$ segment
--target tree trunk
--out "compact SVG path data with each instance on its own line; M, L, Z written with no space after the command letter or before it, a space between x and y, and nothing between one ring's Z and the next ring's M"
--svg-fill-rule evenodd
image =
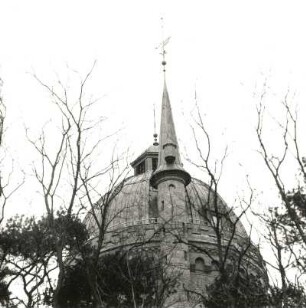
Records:
M53 307L56 308L60 308L59 297L60 291L63 285L64 279L64 266L62 256L62 252L63 248L62 247L62 243L59 243L57 249L57 257L59 269L58 279L55 291L54 290L53 301Z
M96 308L102 308L103 306L103 302L101 298L100 293L98 290L98 283L96 273L95 275L94 271L87 270L87 277L89 285L91 290L91 294L93 298L93 307Z

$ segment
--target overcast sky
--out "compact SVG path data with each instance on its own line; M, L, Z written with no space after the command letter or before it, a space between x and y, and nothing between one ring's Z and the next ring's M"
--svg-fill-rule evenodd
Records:
M196 89L199 106L215 147L219 150L228 145L230 155L220 190L225 200L231 203L236 197L236 192L244 188L245 174L251 175L255 187L260 191L267 187L269 178L262 167L256 148L255 130L256 108L264 80L269 81L269 105L272 116L278 116L281 101L288 89L295 94L295 102L298 106L300 115L305 114L306 56L306 22L304 1L246 1L108 1L44 0L10 1L0 0L0 75L4 82L3 93L7 107L8 143L16 159L26 165L31 163L31 159L25 149L24 124L36 131L51 118L48 96L31 75L35 73L48 84L54 83L58 75L66 81L69 70L76 70L84 77L96 59L97 63L91 82L90 90L94 96L101 97L100 114L108 117L111 128L124 127L121 137L123 148L128 146L135 157L153 142L153 105L156 104L158 124L159 119L163 79L160 54L156 48L162 40L161 17L164 17L164 38L171 36L167 49L167 82L178 135L182 151L192 156L195 150L190 131L194 106L194 94ZM271 132L270 145L274 147L275 138ZM36 205L31 204L32 211ZM198 176L202 176L190 168Z

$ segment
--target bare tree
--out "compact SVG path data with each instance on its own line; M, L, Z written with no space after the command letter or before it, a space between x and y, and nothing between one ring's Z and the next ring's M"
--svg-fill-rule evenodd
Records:
M5 114L6 108L3 101L2 94L1 92L3 83L1 79L0 80L0 150L2 145L2 141L4 130L4 124ZM1 201L1 212L0 225L3 220L4 216L4 212L6 203L6 198L4 198L4 201ZM3 191L2 178L1 173L2 175L1 169L0 171L0 199L3 195Z
M305 160L301 153L302 149L298 134L299 130L297 112L292 105L292 94L289 90L281 101L281 109L283 112L283 119L270 117L270 123L266 120L267 115L265 102L268 94L264 85L257 109L257 125L256 132L259 145L259 152L263 160L265 166L272 178L279 200L272 206L270 206L270 213L258 214L266 227L267 233L266 238L271 247L275 257L275 263L269 262L269 264L279 276L280 280L280 287L276 286L274 289L274 299L281 308L283 304L287 307L299 307L303 305L305 301L304 289L302 281L305 281L306 265L305 259L306 247L306 222L305 207L306 203L305 186L306 175ZM277 127L272 139L281 141L276 149L269 146L266 138L267 130L267 126L273 124ZM295 174L299 171L294 189L288 182L288 177L285 172L288 171L288 162L294 162L296 169L290 169L291 176ZM295 280L291 277L296 277Z
M21 174L21 178L14 184L12 180L14 168L14 161L9 159L6 148L4 144L5 125L6 111L6 106L2 94L2 90L3 82L0 77L0 226L4 219L5 209L9 200L18 189L23 185L24 181L24 174Z
M101 137L101 126L105 118L96 114L94 109L97 105L97 100L89 97L86 92L86 87L92 75L95 63L84 79L80 80L78 94L73 99L74 92L70 93L70 89L58 80L57 87L49 86L34 75L35 80L47 90L58 113L60 127L59 131L48 131L47 125L43 130L38 139L29 136L31 131L27 130L27 136L40 158L40 162L33 165L34 174L40 186L49 225L48 234L54 239L55 251L54 255L58 269L58 274L55 286L51 287L51 293L53 293L53 307L59 307L59 293L63 285L68 261L73 259L71 249L72 245L77 254L85 253L83 240L75 236L71 239L71 232L63 224L59 230L58 219L60 214L72 220L81 218L87 211L91 212L98 226L99 234L96 248L87 254L87 261L90 254L90 263L94 265L100 257L100 252L106 227L104 219L110 196L101 198L102 182L108 180L111 194L119 179L125 178L126 167L119 156L112 158L110 163L102 159L101 150L106 140L117 133ZM55 140L56 145L52 144L50 133L59 135ZM90 277L91 271L88 276L94 281L94 277ZM96 287L93 282L92 288Z
M104 171L108 173L109 177L107 191L103 196L97 188L92 186L90 179L91 176L87 169L85 174L80 177L85 191L84 200L81 202L86 202L88 211L84 222L88 229L90 234L90 240L84 245L79 245L79 252L82 259L84 268L93 299L92 301L95 306L102 307L103 301L99 281L99 277L102 273L98 271L105 243L105 238L111 224L124 209L125 208L117 209L111 208L112 201L121 191L124 185L124 179L126 176L128 171L128 165L125 165L123 169L119 167L120 159L117 157L116 159L112 159L112 162L109 166L108 170ZM95 199L98 194L99 198Z
M283 144L282 151L279 155L269 150L264 140L263 132L264 118L264 112L265 108L263 104L266 93L264 91L257 109L258 121L256 130L257 136L260 146L260 153L269 172L273 179L284 207L293 223L301 241L306 245L306 237L304 225L305 224L304 217L298 214L292 203L292 198L284 180L282 177L282 168L285 168L286 160L291 152L293 154L303 178L306 179L306 173L304 159L301 155L298 137L297 126L297 111L293 112L288 101L289 93L283 98L282 105L285 111L285 123L277 122L281 130L280 134L281 134ZM298 187L297 189L302 189L302 187Z
M4 137L5 129L4 123L5 123L6 112L6 108L2 94L2 89L3 83L0 77L0 228L1 226L0 232L2 232L3 222L5 218L5 210L7 206L9 201L15 192L21 187L24 182L24 178L23 174L17 183L13 183L12 179L13 177L14 165L13 160L8 159L8 154L5 146L3 141ZM3 238L1 233L0 254L0 304L7 305L11 305L9 288L10 282L10 277L7 258L8 256L3 245Z
M286 232L283 225L282 216L278 213L278 209L270 207L268 213L255 213L256 216L259 217L262 223L261 226L266 228L261 232L262 236L269 247L274 259L275 260L266 260L266 264L271 269L270 278L270 282L271 304L277 307L298 307L302 306L302 301L304 300L300 293L300 289L299 278L300 274L295 271L297 256L290 245L286 244L289 242L283 237ZM297 278L295 281L291 278L294 274ZM293 306L292 305L292 301L297 301Z
M2 138L4 130L4 125L5 113L6 109L4 104L2 94L2 90L3 82L1 78L0 79L0 147L2 143Z
M192 292L202 299L203 303L209 307L223 307L234 306L249 307L258 305L259 299L263 302L267 302L267 295L265 292L265 287L268 283L266 274L264 268L264 263L258 249L251 241L251 237L252 227L248 235L242 224L242 219L245 219L248 212L254 200L254 192L249 184L249 197L238 198L239 212L235 214L235 207L226 205L219 195L219 185L228 151L226 146L224 153L219 161L212 159L212 143L208 132L204 124L197 102L196 105L196 115L194 119L195 126L192 127L193 134L198 156L197 160L188 159L191 164L208 175L208 182L206 186L207 192L207 196L205 200L196 190L194 193L198 201L191 205L202 223L208 226L210 234L213 237L214 243L210 245L202 245L198 243L189 241L189 246L193 246L198 251L207 256L216 272L215 282L210 286L205 289Z

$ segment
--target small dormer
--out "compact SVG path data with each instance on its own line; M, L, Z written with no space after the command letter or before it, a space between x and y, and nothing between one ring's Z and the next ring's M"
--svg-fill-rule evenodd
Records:
M158 160L159 146L157 145L152 145L144 152L131 163L132 168L133 166L134 171L134 175L138 175L150 170L155 171L157 168L158 164Z

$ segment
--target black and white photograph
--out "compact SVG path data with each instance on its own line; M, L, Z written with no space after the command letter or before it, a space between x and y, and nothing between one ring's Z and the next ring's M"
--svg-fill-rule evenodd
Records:
M160 0L152 1L130 0L73 0L0 0L0 308L306 308L306 2L301 0L215 0Z

